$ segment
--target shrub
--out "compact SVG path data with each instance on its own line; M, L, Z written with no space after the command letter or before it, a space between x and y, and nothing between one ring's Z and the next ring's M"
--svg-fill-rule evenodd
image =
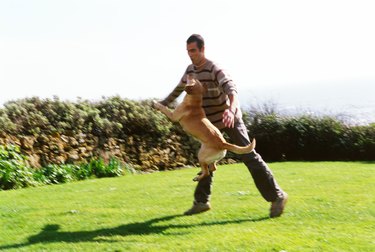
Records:
M72 167L73 175L76 181L77 180L83 180L88 179L94 176L93 172L91 168L91 166L87 166L87 165L82 164L80 165L69 165Z
M367 126L358 126L350 128L347 135L347 139L346 146L348 150L347 154L351 160L375 160L375 124Z
M29 186L33 186L37 185L37 184L32 175L32 173L30 169L29 169L25 166L15 161L10 161L0 160L0 189L4 190L11 189L16 189Z
M27 98L15 101L11 101L4 104L4 109L0 109L0 130L14 135L24 135L53 134L58 133L68 135L83 133L87 134L90 133L99 137L108 137L125 138L133 135L161 138L166 138L173 124L163 115L151 108L151 101L142 101L140 102L116 97L106 98L98 102L92 102L85 100L79 100L75 103L67 101L66 102L60 101L58 97L51 99L41 99L37 97Z
M72 165L62 165L50 164L38 170L35 173L34 178L38 181L44 184L56 184L69 182L74 180Z
M117 159L113 158L111 158L107 166L102 158L97 158L99 159L92 159L88 164L84 165L85 169L92 171L92 172L95 176L99 178L106 177L114 177L123 175L123 170L121 164Z
M19 147L14 145L4 146L0 146L0 190L14 189L45 184L58 184L78 180L83 180L95 176L99 178L121 176L125 174L125 172L131 173L135 173L135 169L129 164L123 164L117 159L112 157L106 165L103 159L91 159L88 163L79 165L69 164L64 164L60 165L54 164L50 164L44 167L37 169L33 169L27 166L25 161L26 159L20 152Z
M270 161L293 160L308 160L312 161L323 160L374 160L375 146L375 126L349 126L335 118L326 116L308 116L304 115L298 116L286 116L282 117L273 113L264 113L260 114L253 114L251 118L247 113L246 122L251 135L257 139L257 149L266 160Z
M285 159L285 155L287 143L287 138L285 134L285 119L273 113L268 114L257 114L253 119L251 125L247 127L250 131L249 134L251 138L257 138L257 145L256 149L266 158L269 160L281 160Z
M50 152L50 147L39 148L49 144L42 139L48 139L48 135L57 136L68 136L73 138L72 142L78 139L85 141L84 136L100 148L104 148L109 138L122 139L122 150L133 165L143 165L140 157L152 153L155 149L163 151L174 144L173 148L183 155L187 162L196 163L196 152L199 148L199 143L185 133L177 123L172 123L161 113L151 108L151 100L136 101L125 99L115 96L95 102L80 99L76 102L63 102L57 97L50 99L42 99L35 97L7 102L0 111L0 122L1 142L10 142L2 140L10 134L12 143L15 136L26 136L33 135L36 141L29 145L27 151L35 147ZM374 125L364 126L350 126L333 117L293 116L285 116L278 112L275 104L271 103L249 109L244 111L244 120L249 130L250 137L257 137L257 149L267 161L294 160L374 160L375 138ZM83 179L92 176L94 171L76 168L77 179ZM40 155L42 165L46 163L44 157ZM173 167L173 164L165 163L164 167ZM101 168L97 168L97 173L101 175ZM181 147L175 147L181 143ZM91 154L84 157L89 158Z
M21 154L18 146L9 145L11 146L0 146L0 190L15 189L30 186L34 186L38 183L34 180L31 169L25 165L25 157Z

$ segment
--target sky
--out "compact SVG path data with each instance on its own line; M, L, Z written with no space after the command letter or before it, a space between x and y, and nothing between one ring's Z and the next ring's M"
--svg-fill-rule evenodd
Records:
M218 63L228 71L236 83L243 104L256 103L271 100L284 106L304 106L339 107L344 109L349 106L375 113L375 103L372 97L375 92L375 0L316 0L312 1L292 0L257 1L249 0L192 0L188 1L166 0L54 0L0 0L0 105L12 100L35 96L46 98L58 97L63 100L75 100L79 98L94 100L117 95L131 99L164 98L177 84L190 61L186 51L186 39L193 33L200 33L206 40L206 57Z

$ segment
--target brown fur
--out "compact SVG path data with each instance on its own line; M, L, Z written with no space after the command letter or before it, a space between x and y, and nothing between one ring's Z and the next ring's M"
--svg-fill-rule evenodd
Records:
M201 147L198 153L198 158L201 168L201 173L192 180L198 181L207 176L209 176L209 172L216 170L216 163L226 155L226 149L237 154L243 154L252 152L255 147L255 138L250 145L243 147L227 143L220 131L206 118L205 113L202 107L202 99L203 95L206 91L206 87L202 85L199 81L194 79L191 84L186 85L185 90L187 94L184 98L181 104L176 107L174 111L169 110L167 107L155 101L153 103L154 107L162 112L171 120L175 122L179 122L185 131L197 139L201 142Z

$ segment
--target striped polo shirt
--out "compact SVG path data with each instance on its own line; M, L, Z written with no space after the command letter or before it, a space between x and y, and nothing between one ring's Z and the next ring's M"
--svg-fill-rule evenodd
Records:
M229 75L225 71L212 61L207 59L203 69L197 70L195 66L192 64L188 66L178 85L174 89L161 103L165 105L168 105L174 101L184 90L187 80L187 75L192 75L202 83L206 83L208 90L203 96L203 102L202 106L208 119L219 129L223 129L225 127L222 121L222 116L225 109L229 108L230 102L228 95L237 94L237 89L235 84ZM242 116L238 103L235 120L239 120Z

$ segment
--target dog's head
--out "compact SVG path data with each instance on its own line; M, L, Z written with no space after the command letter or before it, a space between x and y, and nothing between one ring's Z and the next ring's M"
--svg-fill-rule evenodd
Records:
M185 86L185 90L188 95L202 95L207 91L207 87L206 85L201 83L199 80L192 78L193 79L189 79L188 83Z

